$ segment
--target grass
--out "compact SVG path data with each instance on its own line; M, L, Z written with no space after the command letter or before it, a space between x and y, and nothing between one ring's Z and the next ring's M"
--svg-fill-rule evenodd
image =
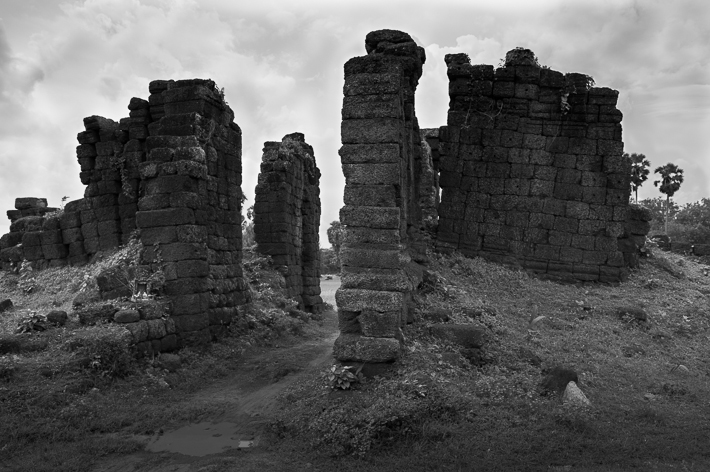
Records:
M490 341L486 350L493 362L480 368L454 365L442 361L444 352L456 353L458 348L428 337L427 322L422 320L406 328L407 349L392 377L364 384L358 392L336 396L321 388L319 397L312 394L318 381L293 393L277 431L283 436L321 453L330 452L332 462L322 462L323 469L421 470L547 470L551 467L573 466L573 470L676 470L706 470L710 461L710 433L708 372L709 282L703 271L704 265L683 257L657 251L654 258L646 259L628 282L615 286L591 285L564 285L535 279L481 260L452 256L435 256L429 269L438 281L418 301L420 315L432 308L450 308L455 322L485 325ZM539 386L543 371L558 365L570 367L580 375L580 386L595 406L589 411L574 411L563 406L558 396L542 396ZM642 307L649 316L646 323L621 315L630 307ZM542 367L531 366L520 353L522 347L542 358ZM531 328L530 318L546 316ZM466 313L483 313L473 320Z
M260 448L206 459L212 470L319 470L453 470L510 471L707 470L710 466L709 375L710 280L701 261L657 250L620 285L565 285L539 280L479 259L434 255L427 269L431 275L416 299L416 322L405 327L405 352L389 372L346 391L330 390L326 372L304 378L284 395ZM292 307L280 294L280 279L256 258L245 264L256 298L247 320L236 327L239 333L202 351L182 350L183 368L173 373L158 372L148 359L137 364L126 378L106 378L87 368L70 368L75 355L63 348L79 327L50 330L49 348L39 352L0 356L0 362L13 364L19 370L8 380L0 380L0 470L89 470L98 457L131 453L140 449L140 439L160 429L215 417L226 405L195 401L203 389L234 374L237 362L253 345L275 340L274 330L285 336L311 333L308 322L283 315ZM0 298L9 294L18 307L0 321L0 333L11 331L20 313L69 302L93 267L46 271L36 274L37 290L24 297L7 273L0 281ZM435 307L449 310L453 322L478 324L485 329L488 341L483 353L487 363L477 368L461 357L461 348L430 336L426 314ZM578 372L580 387L594 405L589 411L565 408L557 395L544 395L539 386L545 371L560 364ZM627 314L631 308L642 308L649 318L644 323ZM531 352L542 360L538 367L529 362ZM533 325L529 320L545 316Z

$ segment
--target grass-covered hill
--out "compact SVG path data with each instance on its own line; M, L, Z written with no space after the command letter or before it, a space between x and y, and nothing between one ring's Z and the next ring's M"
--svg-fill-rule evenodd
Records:
M509 471L710 470L710 346L710 270L702 261L654 249L627 281L619 285L560 285L476 259L432 254L416 304L414 322L405 328L403 357L377 376L350 383L348 390L333 388L346 374L333 375L329 366L311 362L306 350L294 351L295 347L332 338L336 330L333 311L317 319L299 312L281 295L279 278L265 260L254 257L245 265L255 296L228 337L202 351L184 348L170 364L159 357L135 361L120 344L93 340L112 339L110 325L80 326L69 306L80 289L90 284L102 265L1 275L0 298L12 298L15 307L0 315L0 333L6 338L34 312L66 309L70 316L66 326L24 335L31 349L0 355L0 470L111 470L105 464L132 464L122 470L440 470ZM233 406L222 396L211 396L216 384L222 387L243 382L246 368L262 388L286 385L264 418L257 447L193 459L140 452L150 434L195 421L219 421ZM564 405L550 375L557 367L572 370L592 407L580 408ZM440 326L464 325L476 332L477 346L466 345Z

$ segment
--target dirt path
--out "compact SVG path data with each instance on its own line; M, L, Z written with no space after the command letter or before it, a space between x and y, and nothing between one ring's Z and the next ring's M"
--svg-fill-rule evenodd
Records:
M145 451L127 456L113 457L101 462L94 470L98 472L133 472L144 471L167 472L233 470L295 470L295 464L282 464L280 459L263 450L264 443L261 433L275 410L278 397L283 391L303 377L325 369L332 363L332 346L338 335L336 314L332 310L325 314L325 322L315 337L282 347L258 348L241 358L237 367L230 376L209 386L193 395L189 400L191 404L218 405L224 406L223 413L200 423L186 425L153 437L137 438L145 442ZM322 282L323 299L334 306L334 294L341 281L336 279Z

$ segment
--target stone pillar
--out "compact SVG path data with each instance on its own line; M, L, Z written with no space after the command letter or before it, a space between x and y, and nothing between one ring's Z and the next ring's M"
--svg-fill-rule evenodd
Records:
M400 327L407 321L408 306L415 283L408 275L411 257L408 245L411 233L421 228L421 213L418 209L418 179L416 163L420 160L421 140L414 110L414 95L425 58L424 50L415 44L409 35L400 31L382 30L369 33L366 38L366 50L368 55L351 59L345 65L341 158L346 184L340 218L345 228L344 241L341 251L342 271L342 284L336 295L341 336L335 342L334 355L340 361L391 362L399 356L400 342Z
M153 81L150 85L150 113L153 118L161 117L148 126L149 135L146 140L147 161L140 164L142 187L136 220L144 247L143 262L148 265L157 261L164 265L165 293L171 300L179 345L204 343L223 332L237 311L237 306L246 302L248 293L242 277L241 260L241 130L233 121L234 115L212 80Z
M318 231L320 219L319 181L320 172L316 166L312 147L305 143L303 133L294 133L284 137L282 142L265 142L260 174L255 193L254 220L254 231L258 251L270 256L285 278L288 296L296 300L300 308L316 312L322 310L323 304L320 294L319 242Z

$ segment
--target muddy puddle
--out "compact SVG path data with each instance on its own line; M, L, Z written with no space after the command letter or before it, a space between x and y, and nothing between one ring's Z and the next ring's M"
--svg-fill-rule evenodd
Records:
M152 452L170 452L193 456L203 456L220 453L232 449L254 447L255 441L253 437L243 437L239 431L239 424L228 422L215 423L203 422L185 426L176 430L168 432L154 439L147 445L146 450Z

